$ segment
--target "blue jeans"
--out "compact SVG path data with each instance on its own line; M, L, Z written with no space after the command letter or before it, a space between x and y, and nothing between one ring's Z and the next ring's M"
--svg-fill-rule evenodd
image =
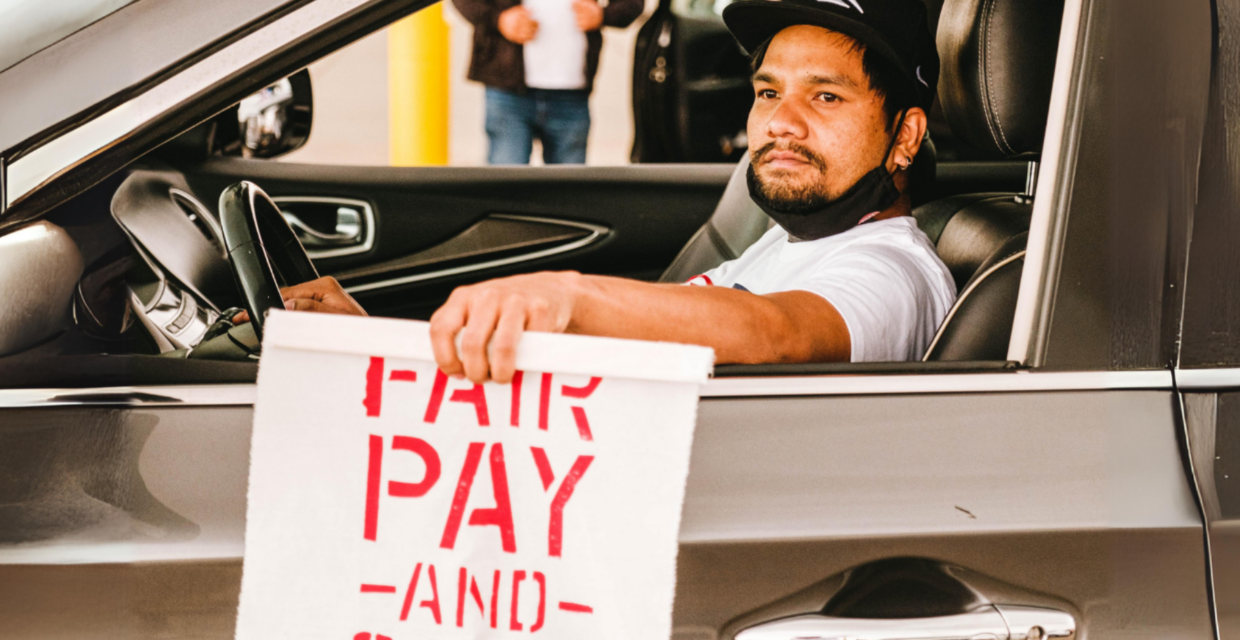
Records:
M493 164L529 164L535 137L542 142L543 159L546 164L584 164L586 157L586 150L590 121L587 90L556 90L530 89L522 95L490 87L486 88L486 130L489 140L488 163Z

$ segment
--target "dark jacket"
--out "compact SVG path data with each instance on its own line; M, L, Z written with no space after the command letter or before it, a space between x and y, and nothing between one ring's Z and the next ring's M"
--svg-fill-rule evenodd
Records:
M454 5L462 15L474 25L473 45L468 78L494 88L515 92L526 92L523 52L522 46L509 41L503 37L498 28L499 15L506 9L522 4L520 0L453 0ZM604 8L603 26L626 28L644 11L644 0L611 0ZM603 36L598 29L587 33L587 46L585 75L588 89L592 89L594 77L597 71Z

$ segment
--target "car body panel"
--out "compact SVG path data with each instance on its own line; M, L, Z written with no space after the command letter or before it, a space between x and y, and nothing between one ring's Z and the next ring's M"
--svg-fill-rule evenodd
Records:
M683 640L713 638L731 621L851 567L903 556L945 561L1065 603L1085 634L1105 638L1215 638L1214 599L1230 634L1236 588L1231 513L1223 511L1216 463L1211 488L1202 458L1233 450L1233 416L1217 409L1227 403L1190 395L1188 419L1173 378L1199 158L1222 159L1201 153L1209 90L1211 2L1070 0L1056 90L1061 108L1048 129L1055 155L1038 182L1038 234L1026 263L1023 326L1013 333L1013 365L1065 372L946 373L932 368L893 375L849 373L715 379L704 388L681 530L674 635ZM239 587L253 385L50 389L0 392L0 495L6 517L0 527L0 620L23 636L230 637ZM244 176L272 186L273 194L369 197L366 190L386 190L378 207L379 226L450 212L482 180L488 191L460 213L377 238L374 253L334 263L349 269L438 246L508 200L532 207L516 213L586 220L592 215L642 231L599 247L598 258L627 241L631 251L596 262L599 272L652 271L659 257L638 256L642 235L691 226L692 217L647 223L583 203L606 182L619 193L651 182L628 168L609 181L571 170L560 174L574 202L560 207L532 192L556 187L556 178L485 180L485 172L382 170L369 177L319 169L223 162L186 175L205 193ZM368 3L391 14L348 19L335 16L305 28L285 49L238 62L221 85L185 85L203 106L171 105L132 125L119 144L65 168L21 205L19 220L32 218L129 163L137 155L211 115L212 109L362 33L328 34L341 24L375 27L415 2ZM686 171L697 192L680 202L699 216L713 177ZM629 210L673 195L633 195ZM1240 385L1197 386L1202 397ZM326 193L305 193L321 181Z
M1218 386L1215 381L1200 385L1192 384L1192 392L1182 394L1189 444L1196 481L1199 485L1207 524L1207 538L1212 570L1213 600L1217 610L1220 639L1226 640L1240 638L1240 573L1234 569L1240 566L1240 396L1235 387Z
M1082 530L1106 528L1192 528L1201 524L1176 449L1171 393L1166 391L1080 392L884 395L856 397L712 398L701 403L681 532L682 541L758 540L930 533L989 533L1010 530Z

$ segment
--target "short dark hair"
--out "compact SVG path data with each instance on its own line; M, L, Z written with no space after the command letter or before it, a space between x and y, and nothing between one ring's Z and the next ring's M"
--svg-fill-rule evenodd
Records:
M853 51L862 51L862 66L871 88L883 98L887 125L891 127L900 113L917 105L916 89L896 65L850 36ZM761 43L749 56L751 73L756 73L761 65L774 35Z

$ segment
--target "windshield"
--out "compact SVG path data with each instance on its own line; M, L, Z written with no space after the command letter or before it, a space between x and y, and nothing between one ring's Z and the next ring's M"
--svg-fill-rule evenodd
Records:
M40 50L55 43L82 28L120 9L135 0L0 0L0 71L7 69Z

